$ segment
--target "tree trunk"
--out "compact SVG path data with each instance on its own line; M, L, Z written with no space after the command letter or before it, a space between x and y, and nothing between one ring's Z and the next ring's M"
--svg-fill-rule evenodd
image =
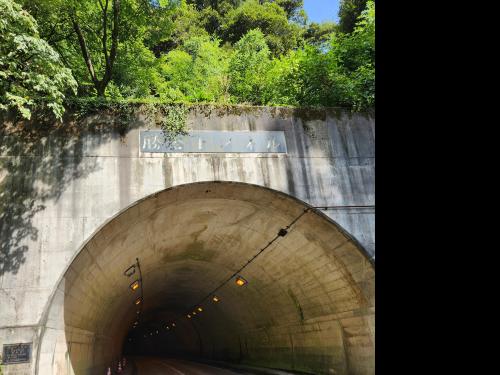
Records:
M98 96L100 97L104 97L105 93L106 85L107 87L108 82L105 83L104 81L99 81L95 86L97 93Z
M119 21L121 4L121 0L113 0L113 16L111 36L111 48L108 56L107 39L107 29L108 25L107 13L109 2L109 0L106 0L105 3L99 2L102 10L102 21L103 33L101 37L102 47L102 53L104 54L105 66L105 71L101 80L99 80L93 66L89 50L87 46L85 38L78 22L77 23L76 15L72 15L72 21L74 30L77 35L83 57L98 96L103 97L107 86L112 79L114 63L116 58L119 39Z

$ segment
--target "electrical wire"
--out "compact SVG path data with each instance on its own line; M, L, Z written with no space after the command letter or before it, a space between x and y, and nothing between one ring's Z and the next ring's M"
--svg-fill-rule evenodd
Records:
M248 260L237 270L227 278L214 289L206 295L196 304L192 305L188 314L195 310L210 298L216 295L216 292L228 283L239 274L276 241L280 237L286 236L293 225L308 212L312 208L321 210L338 209L363 208L375 208L375 205L344 205L342 206L315 206L307 208L284 228L281 228L273 239L272 239L252 257ZM140 311L142 314L142 305L144 304L143 283L142 274L138 257L136 259L136 264L139 270L141 291L141 302ZM170 321L169 326L175 323L180 317L180 316ZM140 321L138 317L136 321Z
M331 209L348 209L355 208L364 209L362 208L368 209L372 208L373 210L375 207L375 205L341 205L343 206L338 205L336 206L314 206L313 208L320 210L324 210L325 211Z
M285 228L281 228L278 232L276 236L272 239L250 259L236 271L230 276L226 279L218 286L205 296L196 304L192 305L189 314L204 303L208 299L216 294L216 292L228 283L235 277L240 273L268 248L280 237L286 236L293 225L303 216L311 209L307 208L299 215L289 224ZM177 318L168 323L170 325L179 319Z

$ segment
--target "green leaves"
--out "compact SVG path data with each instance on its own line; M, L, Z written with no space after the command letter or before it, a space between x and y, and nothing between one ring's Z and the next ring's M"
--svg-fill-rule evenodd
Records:
M163 88L160 92L160 97L172 100L186 100L194 102L206 101L207 102L225 102L227 95L228 69L228 57L226 51L219 47L219 40L211 40L207 37L202 37L196 36L186 41L182 49L177 49L169 52L162 60L161 71L165 80L165 84Z
M24 118L29 119L31 118L31 112L28 108L28 105L34 105L33 101L28 98L24 98L20 96L14 95L6 91L5 96L7 103L4 108L12 107L16 108L19 112Z
M359 19L354 32L350 34L331 34L329 42L314 43L273 61L272 67L269 72L264 96L266 104L276 105L281 104L305 106L334 106L349 107L355 110L366 110L375 106L375 11L373 1L368 1L366 10L362 14Z
M366 8L367 0L341 0L340 7L338 15L340 20L339 25L339 30L344 33L351 33L355 28L359 17L364 9Z
M276 3L272 2L266 2L262 4L256 0L247 0L240 6L231 10L227 15L222 30L222 36L224 40L235 43L251 30L259 28L264 36L270 50L275 57L286 53L298 46L301 39L302 30L297 24L288 21L287 12Z
M235 50L229 64L230 84L229 89L234 101L258 104L262 104L262 96L266 82L265 77L270 64L270 52L263 34L258 28L250 31L239 40L235 45Z
M353 24L349 33L340 33L338 26L332 23L308 23L301 7L302 0L259 1L255 0L147 0L20 0L35 17L37 21L12 0L0 0L0 110L14 109L28 119L33 109L42 106L61 118L65 97L76 93L76 77L80 96L94 96L98 94L117 101L142 99L167 102L245 103L263 105L322 106L342 106L361 110L373 107L375 103L375 9L373 1L343 1L346 7L363 3L353 14L361 14ZM114 26L118 25L118 37L113 39ZM112 6L119 3L119 12L115 13ZM116 59L110 60L115 45ZM78 22L79 35L74 21Z
M0 86L0 108L5 110L9 108L15 109L23 117L29 119L33 109L45 107L51 110L57 118L61 118L64 111L63 102L67 90L76 94L76 83L69 69L64 67L57 52L45 41L39 37L36 21L16 3L10 0L0 0L0 75L1 79Z

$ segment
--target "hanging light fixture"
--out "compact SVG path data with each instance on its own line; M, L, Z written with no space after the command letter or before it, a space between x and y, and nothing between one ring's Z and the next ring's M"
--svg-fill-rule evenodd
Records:
M243 277L239 276L237 276L235 282L238 286L243 286L247 284L248 283Z
M220 300L218 296L214 295L212 298L213 302L215 302L216 303L220 301L218 300Z
M135 273L135 269L136 265L133 265L131 266L124 271L124 275L129 277L133 275Z
M140 280L137 280L135 281L130 284L130 288L132 291L136 291L139 287L140 286L139 281Z
M283 237L287 235L288 231L286 229L282 228L281 228L278 233L278 237L279 236Z

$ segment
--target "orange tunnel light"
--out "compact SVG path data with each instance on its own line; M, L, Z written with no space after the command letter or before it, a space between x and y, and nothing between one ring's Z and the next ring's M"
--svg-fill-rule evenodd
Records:
M138 289L140 285L139 282L139 280L137 280L132 283L130 285L131 290L134 291Z
M243 286L248 283L243 277L239 276L238 276L235 281L235 283L239 286Z

